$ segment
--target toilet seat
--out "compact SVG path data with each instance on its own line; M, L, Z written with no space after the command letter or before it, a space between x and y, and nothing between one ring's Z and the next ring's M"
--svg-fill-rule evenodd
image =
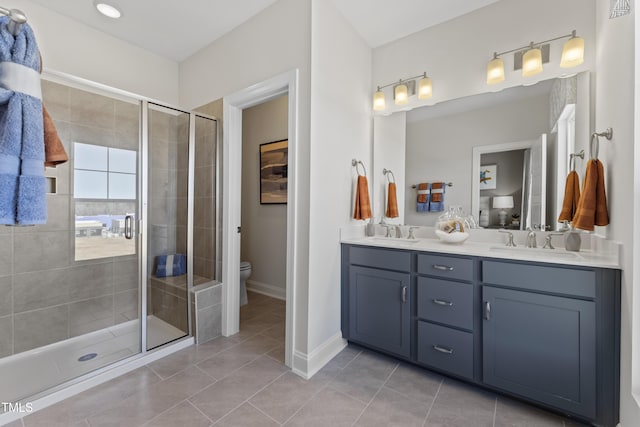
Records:
M246 261L242 261L240 264L240 268L241 272L243 270L249 269L251 268L251 264L250 263Z

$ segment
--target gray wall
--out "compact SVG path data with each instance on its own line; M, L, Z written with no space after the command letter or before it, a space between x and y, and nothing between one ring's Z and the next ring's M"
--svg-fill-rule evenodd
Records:
M524 155L524 150L515 150L506 152L485 154L481 155L481 165L497 164L497 178L496 189L490 189L480 190L480 197L488 196L490 204L490 218L489 225L494 226L499 225L499 209L492 209L492 200L493 196L502 196L509 195L513 196L514 208L510 209L504 209L507 213L507 224L511 223L511 216L512 214L521 212L522 196L522 183Z
M249 284L268 292L284 297L286 285L286 238L287 234L286 223L287 217L286 204L260 205L259 144L285 139L288 137L288 96L283 96L243 111L242 193L242 218L241 259L252 263L252 274Z
M549 103L547 94L516 101L506 102L502 104L424 120L413 121L408 114L406 144L406 169L405 176L407 191L405 201L405 224L434 225L440 213L416 213L416 192L409 186L422 182L444 181L453 183L453 187L446 188L445 205L461 205L467 214L471 209L472 151L473 147L526 140L538 137L543 133L548 133ZM435 106L426 108L439 108Z
M137 261L134 255L75 262L74 238L75 234L73 187L72 181L73 159L69 163L46 169L46 176L57 176L57 194L47 196L48 208L48 224L29 227L0 227L0 357L17 353L124 322L138 317ZM71 141L114 146L137 151L139 136L139 108L137 104L131 104L42 80L44 102L55 122L68 154L72 157Z

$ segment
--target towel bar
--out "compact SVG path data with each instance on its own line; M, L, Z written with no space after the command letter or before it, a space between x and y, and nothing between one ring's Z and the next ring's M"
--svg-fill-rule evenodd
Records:
M449 183L445 183L446 186L451 187L453 186L453 183L451 182L447 182ZM418 187L418 185L413 185L410 187L414 189Z
M571 171L575 171L575 157L580 157L578 158L584 159L584 150L582 150L578 153L571 153L570 156L569 168Z
M591 159L598 159L599 149L599 137L604 137L608 140L611 140L613 135L613 128L608 128L603 132L596 132L592 133L590 143L589 150L590 148L589 157ZM594 158L593 152L595 151L595 156ZM595 142L595 150L594 149L594 140Z
M383 169L383 173L386 177L388 182L391 183L395 183L396 181L395 176L391 170L384 168ZM390 180L389 176L390 174L393 178L393 181Z
M12 35L17 36L22 26L27 20L26 15L21 11L17 9L8 9L0 6L0 14L8 16L10 18L10 22L8 22L7 27L8 30Z

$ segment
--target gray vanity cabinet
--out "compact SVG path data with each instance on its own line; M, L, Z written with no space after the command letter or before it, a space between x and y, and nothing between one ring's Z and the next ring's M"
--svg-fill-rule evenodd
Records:
M595 303L591 301L483 286L484 315L483 326L483 383L591 418L596 416L596 358Z
M343 334L352 341L378 349L403 358L409 358L411 349L411 323L410 254L406 252L392 252L381 250L355 247L351 249L351 265L348 271L348 286L342 291L348 302L348 314L343 317Z

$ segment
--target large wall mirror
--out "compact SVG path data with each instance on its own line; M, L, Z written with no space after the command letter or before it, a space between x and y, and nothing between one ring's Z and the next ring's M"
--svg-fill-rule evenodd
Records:
M404 174L396 162L394 171L398 179L398 190L404 189L404 210L401 206L401 223L413 225L434 225L441 212L418 211L416 207L417 191L414 187L420 183L447 182L453 184L445 190L445 206L460 206L479 221L482 213L484 227L522 229L529 227L557 229L563 225L556 222L562 203L565 178L568 172L570 154L584 149L588 153L588 141L592 120L590 95L591 87L588 71L573 76L542 81L530 86L521 86L448 101L397 114L406 115L406 133L404 137L404 147L396 147L403 158ZM394 161L389 155L375 156L378 151L390 152L389 142L383 133L374 132L374 167L376 171L389 166L384 163ZM374 177L374 188L382 188L385 184L383 175L376 173ZM585 160L577 158L574 166L582 177ZM376 117L378 123L397 121L391 117ZM484 185L480 175L493 179L490 185Z

